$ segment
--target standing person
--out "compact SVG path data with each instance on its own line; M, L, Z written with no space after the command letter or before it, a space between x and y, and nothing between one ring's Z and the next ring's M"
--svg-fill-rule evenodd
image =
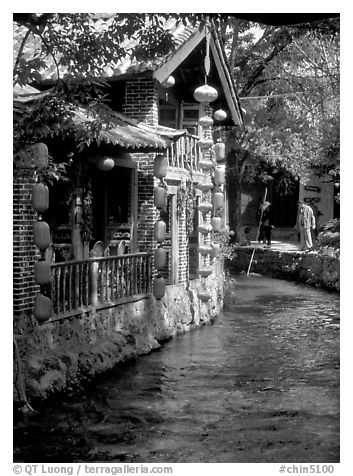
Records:
M313 245L312 240L311 229L315 230L316 226L314 214L312 208L306 204L302 201L298 201L298 211L296 224L296 228L300 233L300 238L301 250L306 250L312 248Z
M272 230L274 227L272 223L273 222L271 202L265 201L260 206L258 214L258 220L261 221L260 226L260 231L258 239L259 243L262 241L266 244L266 248L271 246L271 238Z
M311 203L310 204L311 209L312 208L315 219L315 229L313 229L314 233L313 232L315 240L317 240L319 231L319 224L320 216L324 215L323 214L318 208L316 204L313 202Z

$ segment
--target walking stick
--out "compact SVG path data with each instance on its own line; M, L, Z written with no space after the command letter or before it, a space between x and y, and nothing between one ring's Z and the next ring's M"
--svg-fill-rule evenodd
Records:
M261 208L260 215L259 223L256 238L256 242L257 242L259 237L261 224L263 212L263 208ZM254 247L249 264L247 272L247 277L249 274L250 270L254 256L256 247ZM266 186L264 195L263 204L266 200L267 196L267 188Z

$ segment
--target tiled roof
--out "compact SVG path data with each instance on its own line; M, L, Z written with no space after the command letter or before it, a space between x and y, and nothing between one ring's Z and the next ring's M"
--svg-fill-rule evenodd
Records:
M159 127L155 129L144 124L139 124L133 119L121 113L112 111L109 117L109 121L112 126L101 131L99 139L106 143L120 146L130 150L148 150L152 151L166 148L172 143L187 132L183 130L175 130L167 128ZM14 110L19 114L29 104L40 97L44 97L48 92L41 92L36 89L29 86L22 87L16 86L13 93L14 97ZM74 119L77 124L83 124L94 120L94 116L85 109L81 107L76 109Z

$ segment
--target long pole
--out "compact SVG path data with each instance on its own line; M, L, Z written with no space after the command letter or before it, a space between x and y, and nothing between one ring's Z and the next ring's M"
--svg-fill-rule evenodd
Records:
M263 207L262 207L260 212L260 216L257 233L256 238L256 243L258 242L258 238L259 238L261 224L263 212ZM248 268L247 273L247 277L249 274L250 270L254 256L256 247L254 247L252 253ZM267 196L267 188L266 186L263 200L263 204L266 200Z

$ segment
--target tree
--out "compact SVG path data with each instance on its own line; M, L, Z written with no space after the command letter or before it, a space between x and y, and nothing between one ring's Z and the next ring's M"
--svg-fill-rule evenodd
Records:
M42 95L29 107L19 107L15 110L14 141L15 155L30 144L48 137L59 136L66 139L70 139L81 149L99 138L99 133L102 127L110 127L110 108L106 101L106 92L107 84L104 77L106 67L115 68L118 62L126 57L135 58L153 61L175 48L175 41L167 26L170 21L194 23L201 20L203 15L171 14L100 14L78 13L49 13L41 14L29 13L23 14L17 12L14 16L14 61L13 78L14 86L34 85L47 89L48 94ZM74 112L78 106L83 106L95 117L94 121L78 126L74 119ZM46 80L43 87L43 74Z
M339 105L339 26L337 18L314 23L294 26L262 26L232 17L223 19L223 23L220 27L225 39L231 71L238 89L241 103L246 112L244 116L244 128L228 135L228 170L230 209L230 223L235 232L235 240L239 239L241 186L244 182L261 179L265 182L276 177L276 186L286 193L296 179L311 170L320 175L329 172L336 180L339 173Z

